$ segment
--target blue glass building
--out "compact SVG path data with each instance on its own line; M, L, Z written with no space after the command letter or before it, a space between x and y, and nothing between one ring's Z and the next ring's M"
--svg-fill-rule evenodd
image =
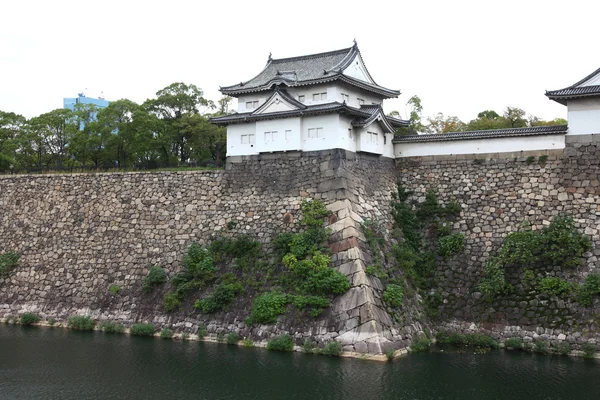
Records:
M83 93L79 93L77 98L64 98L63 100L64 108L68 109L73 110L76 104L92 104L99 108L104 108L109 105L109 101L102 98L96 98L86 97Z

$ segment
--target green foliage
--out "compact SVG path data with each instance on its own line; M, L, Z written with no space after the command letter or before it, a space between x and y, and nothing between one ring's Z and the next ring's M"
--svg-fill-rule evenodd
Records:
M534 272L527 268L525 268L523 272L523 283L529 286L535 286L537 282Z
M464 236L461 232L456 234L450 235L442 237L438 240L438 254L445 258L450 257L456 254L462 253L464 251L465 243L464 245L465 240Z
M505 341L505 347L508 348L513 348L511 349L519 350L524 349L524 342L522 338L516 337L514 338L510 338Z
M242 342L243 347L247 348L251 348L254 347L254 343L251 339L247 338L245 339L243 339Z
M393 360L395 356L395 351L392 349L390 349L384 352L384 353L386 357L388 360L389 361Z
M197 335L199 339L204 339L208 333L206 327L203 325L199 325Z
M174 336L174 332L171 329L167 328L163 328L160 333L160 337L163 339L170 339ZM153 330L154 332L154 329Z
M308 354L318 352L318 348L316 343L310 339L308 337L304 342L302 346L302 350L303 352Z
M209 250L201 246L196 242L192 242L188 249L186 254L183 260L183 264L187 273L191 279L197 279L206 282L214 279L217 269L214 265L212 256Z
M537 353L548 354L550 351L548 342L544 340L537 340L535 343L533 351Z
M234 279L233 281L223 282L218 285L210 296L195 302L194 307L204 313L212 313L223 310L225 308L235 299L236 295L243 292L243 288L240 282Z
M12 270L17 267L20 256L17 252L7 252L0 255L0 276L8 274Z
M437 343L441 345L446 345L456 347L482 349L494 349L498 347L496 340L489 336L477 333L467 334L461 334L454 332L450 333L445 331L441 331L436 334Z
M482 293L484 298L489 301L498 296L510 293L513 289L513 286L506 281L504 270L494 257L490 257L487 261L484 268L484 277L480 282L478 286L479 291Z
M238 343L240 340L240 339L239 335L235 332L231 332L226 335L226 340L227 344L233 345Z
M48 323L51 327L52 326L57 322L55 318L50 318L48 319Z
M428 351L431 347L431 342L428 338L424 337L419 337L411 344L410 349L411 352L421 352Z
M561 355L568 355L571 351L572 349L570 343L566 342L561 342L557 344L554 347L555 352Z
M287 254L283 260L284 265L289 268L295 281L296 290L302 293L311 293L320 295L335 294L342 294L349 290L350 284L346 276L335 270L329 267L330 257L317 251L313 253L311 258L302 260L298 260L294 254Z
M538 158L539 165L540 164L545 164L547 162L548 156L549 155L543 155Z
M294 346L294 342L292 336L285 334L270 340L269 339L266 349L272 351L293 351Z
M320 350L320 354L331 356L339 356L342 352L342 345L340 342L334 341L330 341L325 344L325 346Z
M260 258L262 253L262 246L260 242L252 239L247 235L240 235L234 238L220 237L214 238L208 247L209 252L212 256L215 263L226 261L240 269L245 270L254 267L256 263Z
M577 298L580 304L584 306L588 306L592 304L593 296L599 294L600 294L600 274L589 274L585 279L583 283L579 288L577 294Z
M402 305L403 295L403 290L402 286L394 284L388 284L383 294L383 299L385 303L389 306L393 308L397 308Z
M163 307L166 312L173 312L182 308L182 303L177 293L175 292L167 292L163 297Z
M533 163L534 161L535 163L535 157L533 156L529 156L528 158L527 156L526 163L529 165Z
M324 222L324 218L331 215L331 211L329 211L321 201L314 199L316 200L304 200L301 204L300 208L303 216L302 220L302 224L306 226L313 227L322 227Z
M583 357L586 358L593 358L595 354L596 350L596 345L591 343L586 343L581 345L580 349L583 353Z
M252 304L251 314L250 319L252 323L267 324L275 322L277 317L285 313L285 308L288 302L288 295L278 292L266 292L255 298Z
M389 278L388 274L379 263L376 265L371 265L366 267L365 272L369 275L374 276L380 279L381 280L385 280Z
M84 331L93 330L96 324L96 322L89 316L70 316L67 321L67 326L69 329L78 330Z
M553 296L566 297L572 294L577 290L577 286L575 283L567 281L557 277L548 276L539 279L538 284L538 290L542 293L548 296Z
M190 335L188 334L190 333L184 332L181 335L181 340L186 341L184 340L188 340Z
M109 287L109 291L112 295L116 295L120 292L121 288L119 285L114 284Z
M100 323L99 328L101 330L106 333L122 333L125 331L125 327L121 324L115 322L105 321Z
M32 313L23 313L20 319L20 324L23 325L30 325L38 323L40 321L40 317L36 314Z
M142 336L153 336L155 331L155 328L153 324L140 323L138 324L133 324L130 329L130 331L131 335Z
M147 275L142 281L142 290L146 293L151 292L154 288L156 286L167 282L167 275L163 268L159 266L155 265L156 266L152 266Z
M439 317L440 313L440 308L443 303L443 298L441 294L437 291L429 291L424 297L424 302L425 310L427 314L430 318L435 318Z
M326 308L330 305L330 301L326 298L321 296L301 295L289 295L288 300L291 300L292 304L299 310L303 310L307 311L311 317L318 317L322 312Z
M218 334L217 332L217 338L216 336L217 342L221 343L224 342L225 338L225 334L223 332L219 332Z

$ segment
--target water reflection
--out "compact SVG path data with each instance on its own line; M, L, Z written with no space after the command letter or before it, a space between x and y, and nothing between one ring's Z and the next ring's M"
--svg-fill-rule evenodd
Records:
M84 332L73 332L58 328L25 328L16 326L0 325L0 398L122 399L188 398L201 399L499 399L595 399L599 397L593 383L600 372L600 364L594 360L499 351L481 355L465 353L457 354L415 354L390 363L382 363L291 353L268 352L262 349L242 348L221 344L178 341Z

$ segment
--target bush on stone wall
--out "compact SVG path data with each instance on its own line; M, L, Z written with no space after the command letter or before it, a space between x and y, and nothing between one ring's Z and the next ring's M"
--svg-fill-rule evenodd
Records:
M148 293L152 291L154 287L160 284L167 282L167 275L163 268L155 265L156 266L152 266L147 275L142 281L142 288L144 292Z
M8 252L0 254L0 276L8 274L12 270L17 267L20 256L17 252Z
M438 254L445 258L464 252L465 242L465 236L461 233L456 234L450 235L439 238L438 243Z
M32 313L25 313L21 316L20 320L20 324L23 325L30 325L38 323L40 321L40 317L36 314Z
M252 304L251 313L249 320L250 323L267 324L275 322L278 316L285 314L285 308L288 303L288 295L280 292L266 292L255 298Z
M584 306L588 306L592 304L593 296L600 294L600 274L591 274L586 277L583 283L578 289L577 294L577 298L580 304Z
M155 331L155 328L153 324L147 324L141 323L139 324L133 324L130 329L130 331L131 335L142 336L153 336Z
M267 350L276 351L293 351L294 346L294 342L292 336L285 334L278 337L271 339L268 343L266 347Z
M394 284L388 284L383 294L383 300L389 307L396 308L400 307L402 305L403 295L403 289L400 285Z
M538 284L538 290L542 293L548 296L552 296L567 297L577 291L577 284L573 282L570 282L560 278L551 276L547 276L539 279Z
M67 327L71 329L76 330L86 331L93 330L96 324L96 322L89 316L70 316L67 321Z

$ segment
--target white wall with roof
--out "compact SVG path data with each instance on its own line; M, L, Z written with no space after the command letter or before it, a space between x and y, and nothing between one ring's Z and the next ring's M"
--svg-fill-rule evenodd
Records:
M394 156L397 158L444 155L481 154L495 153L565 149L565 134L554 134L552 135L540 135L530 136L456 140L425 142L404 142L394 143Z
M582 98L580 99L572 99L568 100L568 135L589 134L600 134L600 98Z

